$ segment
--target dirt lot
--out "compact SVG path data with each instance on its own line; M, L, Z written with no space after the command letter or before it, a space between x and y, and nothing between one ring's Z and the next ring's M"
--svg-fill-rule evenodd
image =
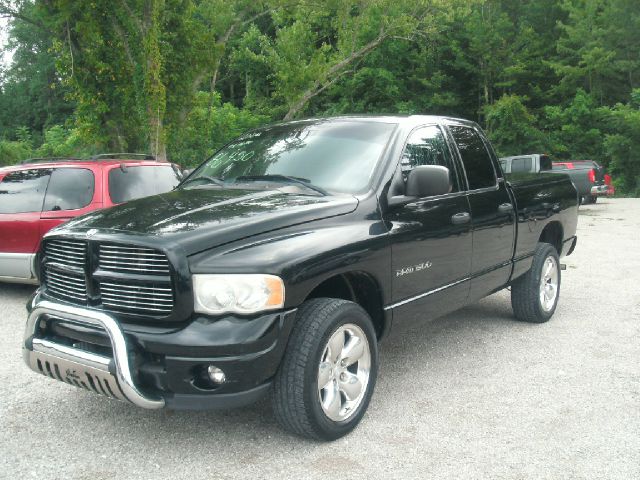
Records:
M220 412L146 411L84 392L32 373L22 363L20 350L25 316L24 306L31 288L0 284L0 478L122 479L313 478L341 477L348 479L409 478L640 479L640 200L606 200L581 209L577 252L565 259L560 303L554 318L545 325L526 325L512 320L508 292L500 292L472 306L431 323L403 338L392 337L381 345L381 372L371 407L359 428L347 437L330 444L310 442L284 434L274 422L267 401L243 410Z

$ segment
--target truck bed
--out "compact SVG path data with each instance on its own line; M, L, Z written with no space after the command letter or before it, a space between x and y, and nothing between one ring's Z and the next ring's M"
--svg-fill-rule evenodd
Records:
M577 228L577 210L579 202L571 178L558 172L553 172L557 174L550 175L546 173L536 174L526 173L520 174L510 174L505 177L512 191L518 216L516 238L514 249L514 271L512 279L528 269L531 263L525 260L531 257L542 232L545 227L551 223L556 227L557 237L554 243L563 242L574 236Z

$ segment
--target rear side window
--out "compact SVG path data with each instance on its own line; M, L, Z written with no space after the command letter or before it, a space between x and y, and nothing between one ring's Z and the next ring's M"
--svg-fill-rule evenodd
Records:
M435 165L447 167L449 169L452 182L452 192L459 191L459 188L451 154L442 131L438 126L427 126L418 129L411 133L408 139L402 156L401 165L403 176L405 181L410 171L417 166L426 165Z
M51 174L51 169L33 169L14 172L7 174L0 183L0 213L17 213L40 212L42 209L44 197Z
M550 157L546 155L541 155L540 158L540 169L541 171L545 171L552 170L552 162Z
M453 136L461 156L462 161L464 165L470 190L496 186L497 180L490 156L480 136L473 128L455 125L450 127ZM514 171L512 163L512 172Z
M512 160L511 169L511 173L524 172L530 172L532 169L532 157L519 157L521 158L516 158Z
M166 192L172 189L179 183L179 179L178 175L171 166L151 166L135 166L120 168L122 167L112 169L109 173L109 194L113 203L122 203L134 199Z
M43 211L73 210L82 208L90 204L94 194L95 184L94 176L91 170L78 168L58 168L53 171L46 194Z

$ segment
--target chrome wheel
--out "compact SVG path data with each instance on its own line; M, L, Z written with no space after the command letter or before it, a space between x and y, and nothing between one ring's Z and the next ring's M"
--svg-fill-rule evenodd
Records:
M371 353L369 343L363 330L355 324L346 324L339 327L330 337L322 355L318 370L317 382L319 399L323 411L328 418L334 421L345 421L357 410L365 395L369 381L371 362Z
M541 308L546 312L548 312L552 310L555 304L558 291L558 280L559 276L558 271L558 266L554 257L547 257L543 265L540 282L540 288L539 292Z

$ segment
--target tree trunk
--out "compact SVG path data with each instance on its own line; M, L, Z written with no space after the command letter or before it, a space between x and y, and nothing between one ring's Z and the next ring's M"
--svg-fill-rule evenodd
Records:
M147 105L146 109L150 152L160 161L166 161L166 137L163 123L166 105L166 89L161 77L162 63L162 58L160 50L160 27L163 4L162 0L148 0L145 6L143 30L144 30L144 54L146 58L144 87Z
M159 110L155 114L148 110L147 113L149 121L148 128L150 133L149 138L149 152L159 161L167 161L165 134L163 125L163 121L159 114Z

